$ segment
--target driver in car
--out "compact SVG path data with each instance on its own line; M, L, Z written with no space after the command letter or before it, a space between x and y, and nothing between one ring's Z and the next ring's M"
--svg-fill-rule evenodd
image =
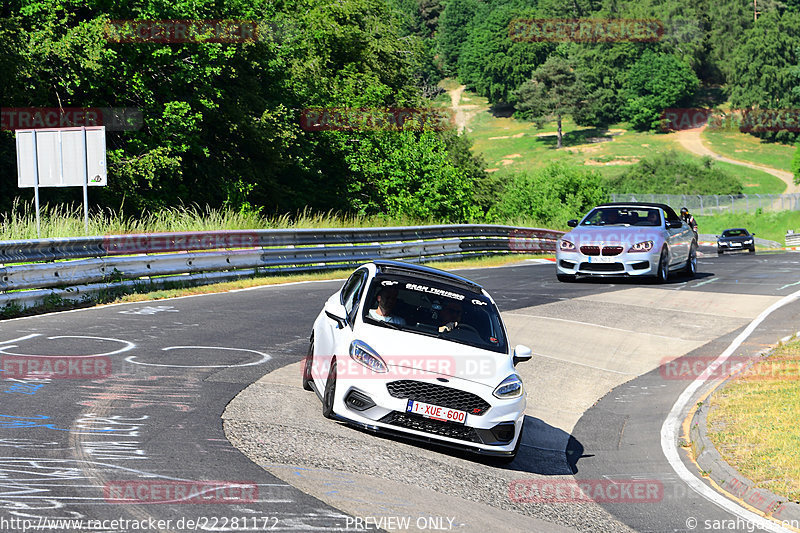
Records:
M406 321L401 317L392 314L398 299L399 290L397 286L392 285L382 287L377 295L377 308L369 310L368 315L371 319L375 320L403 326L406 325Z
M463 310L461 302L453 300L455 301L450 301L445 304L439 314L439 332L451 331L457 327L462 318Z

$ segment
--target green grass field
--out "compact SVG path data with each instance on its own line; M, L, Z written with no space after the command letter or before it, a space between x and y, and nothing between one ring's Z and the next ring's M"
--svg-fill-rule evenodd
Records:
M495 116L490 111L487 99L464 90L460 105L477 107L464 110L468 118L465 131L474 142L473 150L483 155L487 162L489 171L500 173L535 170L555 161L587 166L610 178L620 175L632 164L649 155L673 150L696 162L702 159L684 150L673 133L636 132L624 123L614 125L606 129L579 127L568 118L562 121L563 149L556 149L556 122L549 122L538 128L534 124L505 116ZM781 180L767 173L727 163L714 162L723 170L733 175L743 184L745 194L779 194L786 189ZM781 154L781 161L788 166L794 148L779 145L768 149ZM736 132L729 132L732 138L748 138L740 140L752 149L758 145L758 139ZM447 93L436 98L436 105L450 107L451 99ZM439 85L448 90L456 89L459 85L449 78ZM763 157L769 161L773 151Z
M784 245L786 231L790 229L800 232L800 211L780 211L778 212L750 213L733 213L711 216L695 216L700 233L707 234L719 234L723 230L729 228L745 227L752 233L756 233L757 237L775 241Z
M730 158L787 171L791 171L791 163L795 150L795 146L764 142L759 138L731 129L707 129L702 132L703 139L707 146L715 152Z

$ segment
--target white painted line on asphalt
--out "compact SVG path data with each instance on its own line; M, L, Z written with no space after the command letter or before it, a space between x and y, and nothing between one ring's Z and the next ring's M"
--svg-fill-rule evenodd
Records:
M725 510L747 521L759 529L774 532L788 532L789 530L772 521L742 507L706 485L697 477L688 470L681 460L678 453L678 433L680 429L684 411L699 388L707 381L709 376L732 355L735 351L770 314L785 305L797 300L800 296L800 290L777 301L762 312L739 334L719 357L697 378L685 389L673 406L661 429L661 443L662 451L675 472L688 486L700 495Z
M25 336L7 340L5 341L0 341L0 345L10 344L11 343L19 341L27 340L41 335L39 334L30 334ZM16 346L11 346L14 347Z
M644 335L663 338L671 340L682 340L687 341L690 339L683 339L678 337L672 336L661 335L638 331L629 330L625 329L602 325L598 324L566 319L536 315L529 315L522 313L512 313L500 313L505 316L512 316L550 320L566 322L583 325L618 331L631 334Z
M777 289L777 290L781 290L792 286L800 284L800 281L796 281L798 282L791 283L783 286Z
M694 288L699 287L706 284L716 281L720 278L712 278L711 279L700 282L692 286Z

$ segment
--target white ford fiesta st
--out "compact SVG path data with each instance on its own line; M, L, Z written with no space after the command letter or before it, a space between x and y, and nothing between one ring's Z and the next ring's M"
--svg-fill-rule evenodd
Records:
M521 345L510 349L504 325L494 301L481 286L465 278L433 268L393 261L375 261L359 267L348 279L340 290L329 298L314 323L309 353L304 362L302 383L305 389L315 391L322 402L322 415L365 428L513 460L520 446L526 402L525 391L514 365L531 358L531 349Z

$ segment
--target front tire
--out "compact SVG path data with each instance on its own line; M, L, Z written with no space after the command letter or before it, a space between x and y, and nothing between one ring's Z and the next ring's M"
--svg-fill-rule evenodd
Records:
M303 370L302 381L302 386L304 390L309 391L313 390L311 383L313 378L312 375L313 361L314 341L313 334L312 334L308 351L304 364Z
M335 359L331 362L331 365L326 383L322 401L322 413L324 417L330 419L334 418L333 408L336 389L337 368L336 367L337 363Z
M662 248L656 278L656 283L666 283L669 277L669 255L666 247Z
M567 283L576 281L575 280L575 275L573 275L557 273L557 278L559 282L563 282Z
M690 246L689 257L687 258L687 262L684 268L684 273L690 278L694 278L696 274L697 270L697 245L693 242Z

